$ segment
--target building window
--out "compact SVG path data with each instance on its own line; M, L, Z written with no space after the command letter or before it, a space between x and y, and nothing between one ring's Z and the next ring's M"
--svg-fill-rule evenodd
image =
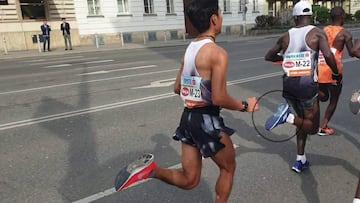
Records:
M87 0L88 6L88 14L91 15L100 15L101 13L100 4L100 0Z
M8 0L0 0L0 5L8 5Z
M247 12L245 11L246 9L246 4L250 3L249 2L249 0L239 0L239 12Z
M258 11L258 0L253 0L253 11Z
M167 12L167 14L171 14L175 13L174 10L174 1L172 0L166 0Z
M145 14L153 14L154 12L154 5L153 0L144 0L144 8Z
M30 19L46 19L45 6L45 1L41 0L20 0L20 6L22 14L22 18L25 20Z
M129 9L128 0L117 0L118 2L118 12L121 13L125 13L125 14L129 13Z
M230 12L230 0L223 0L224 5L223 12L226 13Z

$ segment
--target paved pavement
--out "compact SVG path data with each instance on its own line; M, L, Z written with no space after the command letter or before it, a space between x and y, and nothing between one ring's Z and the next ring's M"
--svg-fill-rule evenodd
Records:
M0 60L7 59L12 59L29 57L46 56L61 55L65 55L77 53L90 52L97 52L115 50L137 49L142 48L154 47L171 46L184 45L189 43L190 39L186 39L184 40L158 41L148 42L147 44L129 43L125 43L123 47L120 43L114 44L109 44L101 45L97 48L96 46L79 46L73 47L73 50L68 50L66 51L62 48L58 48L54 49L50 52L42 52L40 53L38 49L27 50L23 51L9 51L6 55L3 49L0 52ZM241 36L237 34L229 35L222 34L217 37L217 42L223 42L230 41L253 40L259 38L278 37L280 34L273 34L258 36Z

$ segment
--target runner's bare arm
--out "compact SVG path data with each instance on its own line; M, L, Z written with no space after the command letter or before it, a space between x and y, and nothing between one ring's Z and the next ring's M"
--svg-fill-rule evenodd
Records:
M360 58L360 39L356 39L354 43L354 48L353 46L352 52L355 57Z
M226 76L226 72L228 63L228 58L227 54L225 50L217 46L212 53L211 60L209 64L212 64L211 71L211 78L212 98L213 104L230 110L244 110L244 106L241 101L236 100L230 96L227 92ZM254 106L257 102L256 98L251 98L247 100L249 108L246 110L248 111L258 110L258 105Z
M328 43L326 35L322 30L318 29L316 29L316 36L318 40L319 48L323 54L324 57L327 64L331 69L334 75L339 73L338 70L334 56L331 51L329 46Z
M180 94L181 86L181 77L183 69L184 63L184 57L182 57L181 62L181 66L178 72L174 85L174 93L176 94Z
M354 57L353 50L352 52L353 48L353 40L352 35L348 30L344 30L344 37L345 45L347 49L349 56Z
M269 50L265 56L265 60L268 61L276 62L279 61L283 61L283 56L277 54L282 50L283 50L283 47L282 47L284 36L280 38L279 38L276 44Z

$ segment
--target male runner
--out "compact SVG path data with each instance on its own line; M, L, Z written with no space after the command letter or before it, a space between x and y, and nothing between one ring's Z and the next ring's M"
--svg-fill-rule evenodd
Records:
M334 75L339 81L342 75L339 75L334 57L330 50L325 34L322 30L310 25L312 12L312 8L309 2L305 1L300 1L293 7L293 14L296 26L280 37L276 44L268 52L264 59L273 62L281 61L284 72L283 81L283 96L287 101L287 103L282 103L275 114L268 118L265 124L265 129L270 130L281 124L286 122L297 126L297 154L296 161L291 169L298 173L310 166L306 158L305 153L305 147L307 134L315 134L318 132L320 115L317 94L318 96L317 71L317 63L319 50L321 50L327 63L330 67ZM298 115L296 116L290 112L289 103Z
M222 22L222 15L218 5L218 0L193 0L185 10L186 15L188 16L193 25L200 33L188 46L182 61L181 67L177 75L174 87L174 93L180 94L185 106L179 125L173 137L176 140L181 141L181 146L182 152L181 156L182 170L157 167L153 161L153 156L149 154L144 157L145 163L138 165L135 163L129 165L126 178L121 178L123 175L118 176L115 186L117 190L121 190L132 183L149 177L159 179L169 184L174 185L183 189L191 189L198 185L200 180L202 164L202 157L206 158L210 157L220 169L220 173L217 180L215 188L216 194L216 203L226 203L231 191L236 164L234 148L230 137L235 131L225 126L222 118L219 114L221 108L232 110L245 111L249 112L258 109L257 101L255 97L249 98L245 101L236 100L227 93L226 84L226 74L228 62L227 52L215 43L215 36L221 32ZM140 175L134 175L141 173L141 178L136 178Z
M352 95L349 102L350 110L354 115L360 114L360 90L356 90ZM352 50L355 57L360 58L360 39L356 39L354 45L353 50ZM360 173L357 187L353 203L360 203Z
M342 89L342 85L341 80L339 83L332 79L332 74L331 70L322 56L321 52L319 56L318 72L319 78L318 77L319 89L319 101L326 102L330 98L329 103L324 114L324 118L320 124L318 135L322 136L325 135L330 135L334 133L334 131L332 128L328 127L328 123L333 115L336 109L337 103ZM353 46L352 39L352 34L341 26L344 24L345 12L342 7L333 7L330 12L330 17L331 25L324 27L324 31L327 36L329 45L331 50L334 55L337 65L340 74L342 74L342 61L343 49L345 45L350 56L353 56L352 51Z

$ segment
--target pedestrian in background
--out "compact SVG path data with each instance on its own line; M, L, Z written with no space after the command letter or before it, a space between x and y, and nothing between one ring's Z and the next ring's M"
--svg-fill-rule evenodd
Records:
M43 38L43 49L44 53L46 49L46 45L47 43L47 47L48 51L52 51L50 49L50 37L51 27L47 24L47 20L44 20L43 23L43 25L41 25L41 29Z
M65 43L65 50L68 50L68 44L69 42L69 46L70 50L72 50L72 46L70 32L70 25L67 21L66 23L66 18L62 18L62 23L60 27L61 31L62 31Z

